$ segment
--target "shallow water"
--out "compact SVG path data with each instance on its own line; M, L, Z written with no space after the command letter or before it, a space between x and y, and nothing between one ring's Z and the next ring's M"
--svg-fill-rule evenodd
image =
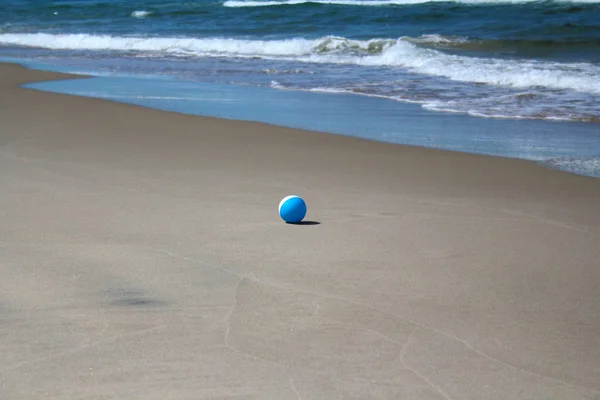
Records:
M176 111L266 122L392 142L536 160L561 169L592 176L600 175L600 0L567 1L493 0L431 1L415 0L275 0L131 1L118 0L40 1L8 0L0 3L0 60L21 62L43 68L108 77L102 80L47 84L54 90L63 90Z
M167 78L98 77L91 79L44 82L26 85L36 89L106 99L181 113L260 122L358 137L379 141L531 160L556 168L583 175L600 177L600 139L595 125L575 122L527 121L476 118L459 114L429 112L414 104L405 104L383 99L342 94L289 91L225 84L185 82Z

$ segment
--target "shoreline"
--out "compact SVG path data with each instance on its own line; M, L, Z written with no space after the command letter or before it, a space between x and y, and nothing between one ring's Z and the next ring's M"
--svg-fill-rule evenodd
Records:
M180 114L109 101L26 89L20 85L33 80L63 79L64 75L0 63L0 347L5 349L0 375L0 393L12 400L39 398L192 398L241 397L256 399L340 399L355 398L439 400L444 399L597 399L600 394L600 304L597 300L600 251L600 181L521 160L392 144L264 124ZM316 224L290 227L277 216L277 203L288 194L302 195L308 205L307 219Z
M33 69L18 63L8 63L0 62L0 66L7 65L14 65L32 71L39 71L48 75L50 79L43 78L32 81L25 80L18 83L18 87L25 90L37 91L41 93L48 93L77 98L82 98L117 104L124 106L157 112L177 115L188 118L197 118L215 122L228 121L232 123L251 124L258 129L262 126L277 130L278 129L287 130L296 134L301 133L313 135L326 135L351 140L379 145L403 148L407 151L413 149L417 151L431 152L453 153L459 156L493 158L524 163L550 171L571 175L580 178L598 180L600 177L585 175L557 168L553 168L538 161L515 157L511 157L454 150L418 145L389 142L339 133L292 127L253 120L248 120L218 117L207 115L200 115L170 110L166 110L118 100L51 91L26 86L32 84L43 84L47 82L55 82L60 83L65 81L95 79L99 78L90 75L86 75L49 71L41 69ZM475 118L468 116L460 116L467 118ZM562 120L555 123L563 123Z
M549 168L579 175L600 178L597 155L593 150L597 142L596 131L590 124L560 121L514 120L479 118L458 114L424 111L421 106L346 94L331 94L276 90L264 88L187 82L185 88L175 81L153 81L130 77L100 77L90 76L88 81L71 81L41 82L25 86L31 89L100 99L182 114L258 123L295 129L353 137L379 142L465 153L495 156L532 161ZM363 110L358 117L352 113L353 109ZM266 100L257 105L255 100L258 96ZM34 68L44 68L42 64ZM303 115L311 115L308 120Z

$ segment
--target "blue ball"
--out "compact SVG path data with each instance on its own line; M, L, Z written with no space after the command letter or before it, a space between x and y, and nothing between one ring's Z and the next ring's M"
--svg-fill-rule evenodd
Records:
M285 222L290 223L297 223L301 222L304 218L307 212L307 208L306 204L303 199L299 197L294 195L290 195L282 199L279 205L279 212L280 216Z

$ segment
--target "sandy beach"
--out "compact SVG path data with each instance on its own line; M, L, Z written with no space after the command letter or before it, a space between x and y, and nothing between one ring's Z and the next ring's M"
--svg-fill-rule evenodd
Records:
M600 180L544 168L531 162L396 145L253 123L183 115L94 99L48 93L20 88L23 83L70 77L2 63L0 73L0 399L271 399L275 400L428 399L600 399ZM301 195L308 203L307 225L283 224L276 211L280 199L289 194Z

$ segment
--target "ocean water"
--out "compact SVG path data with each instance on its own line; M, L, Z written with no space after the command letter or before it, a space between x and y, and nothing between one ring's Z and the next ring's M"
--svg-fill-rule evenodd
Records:
M293 91L298 99L323 104L334 101L333 94L353 99L350 106L371 104L351 111L354 126L367 126L366 131L388 132L375 138L381 140L470 151L473 142L484 143L479 136L454 147L441 145L454 139L438 135L440 141L416 141L394 128L400 122L389 109L405 112L408 103L431 115L470 115L473 121L506 121L506 130L494 122L494 136L484 153L541 160L549 165L588 175L600 176L600 0L453 0L208 0L190 1L62 0L0 0L0 60L17 61L46 68L109 77L129 77L111 92L102 91L102 97L182 112L181 93L211 88L233 89L237 96L252 91L254 97L284 96ZM551 149L550 154L546 150L519 152L492 148L496 142L527 141L533 149ZM357 133L339 124L329 130L333 113L312 129L348 134ZM530 131L554 131L552 146ZM98 95L96 88L77 88L78 95ZM279 123L276 114L258 120ZM134 79L144 79L154 90L146 89ZM296 115L296 119L311 119L311 115ZM194 113L187 100L185 111ZM250 107L258 116L260 107ZM300 96L307 92L322 96ZM215 97L213 104L225 104ZM384 117L377 107L386 110ZM515 128L514 121L524 122Z

